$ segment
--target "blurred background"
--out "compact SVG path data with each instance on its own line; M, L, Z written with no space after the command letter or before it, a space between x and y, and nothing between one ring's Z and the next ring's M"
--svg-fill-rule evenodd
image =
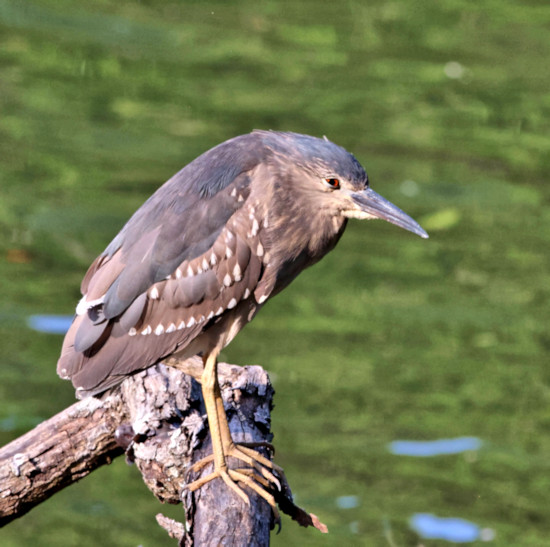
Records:
M73 387L55 374L65 317L73 313L84 271L143 201L164 181L199 154L222 141L255 128L287 130L328 137L354 153L368 171L373 188L418 220L432 237L425 241L386 223L352 221L337 249L270 303L221 356L231 363L264 365L277 389L273 423L278 463L284 467L298 502L330 526L329 537L286 520L272 545L442 545L449 541L530 546L548 545L550 494L550 333L550 226L548 174L550 167L550 4L544 1L386 0L337 2L260 0L245 2L202 1L0 0L0 444L5 444L74 402ZM162 507L145 487L138 472L120 458L0 531L2 546L174 545L153 519L157 511L181 519L181 507ZM62 316L59 326L48 316Z

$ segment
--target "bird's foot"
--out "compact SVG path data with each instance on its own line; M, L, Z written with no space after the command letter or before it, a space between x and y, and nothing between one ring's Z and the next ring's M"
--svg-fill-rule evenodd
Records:
M245 503L249 504L249 497L237 483L248 487L266 500L273 509L276 517L278 516L275 498L269 491L275 487L277 491L281 491L281 479L286 484L283 469L270 460L251 448L251 446L260 446L274 449L269 443L248 443L236 444L232 443L224 448L224 464L215 466L213 472L186 485L187 489L194 491L216 478L221 478ZM189 469L192 473L200 470L206 465L216 460L213 454L198 461ZM227 457L236 458L250 467L232 469L227 466Z

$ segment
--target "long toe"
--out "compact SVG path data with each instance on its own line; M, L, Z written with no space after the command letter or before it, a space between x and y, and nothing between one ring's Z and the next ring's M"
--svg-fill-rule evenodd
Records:
M216 466L214 455L206 456L191 466L188 472L198 472L210 463L214 463L214 470L210 473L187 484L185 488L191 491L195 491L207 483L217 478L221 478L244 502L249 503L248 496L237 483L248 488L262 497L275 509L276 503L272 492L281 490L281 482L286 485L286 479L283 469L252 448L246 443L231 444L223 449L225 466ZM247 467L240 466L232 468L227 467L227 458L234 458L245 464ZM258 443L258 447L271 448L269 443Z

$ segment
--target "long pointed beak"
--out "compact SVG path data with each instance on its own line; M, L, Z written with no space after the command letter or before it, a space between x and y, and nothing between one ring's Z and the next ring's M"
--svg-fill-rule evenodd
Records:
M360 208L360 212L371 217L383 219L400 227L416 234L423 238L429 238L427 233L416 221L390 202L369 188L359 192L355 192L351 194L352 199Z

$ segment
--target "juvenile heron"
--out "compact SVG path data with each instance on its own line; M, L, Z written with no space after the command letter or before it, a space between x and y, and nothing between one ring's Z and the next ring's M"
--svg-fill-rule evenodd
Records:
M88 270L81 284L82 298L65 339L57 368L60 377L72 380L78 397L98 394L120 383L124 378L171 356L183 358L201 354L204 366L200 380L212 439L213 455L202 462L214 462L213 473L188 485L192 490L219 476L246 502L248 497L237 483L251 487L273 505L273 497L263 488L267 481L277 484L276 474L283 471L250 447L232 442L217 378L217 355L256 314L266 301L281 291L305 268L317 262L337 244L349 218L369 219L381 218L425 238L427 234L413 219L369 188L367 174L352 154L326 139L291 133L256 131L227 141L199 156L159 188L138 210ZM252 473L227 467L227 459L230 455L253 467Z

